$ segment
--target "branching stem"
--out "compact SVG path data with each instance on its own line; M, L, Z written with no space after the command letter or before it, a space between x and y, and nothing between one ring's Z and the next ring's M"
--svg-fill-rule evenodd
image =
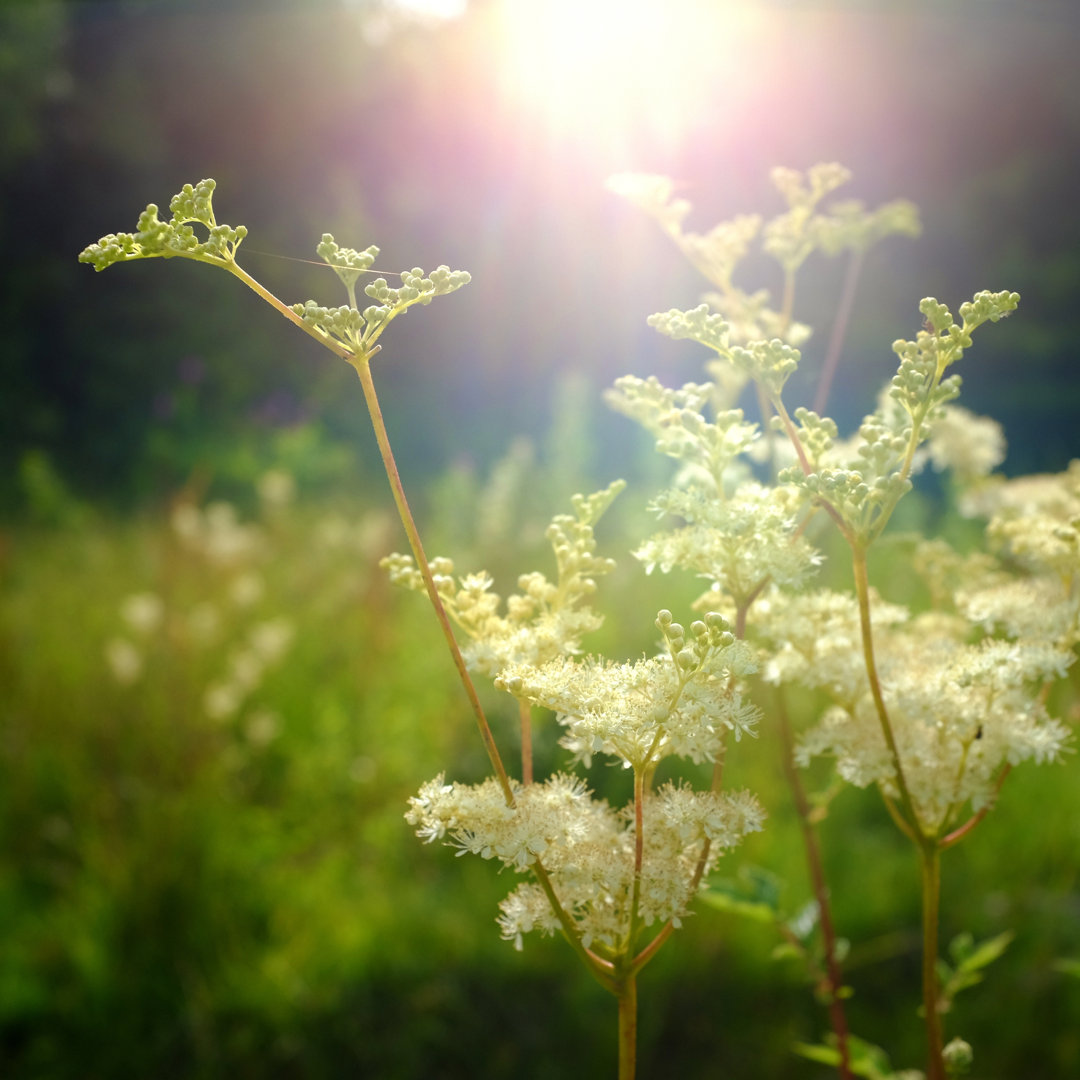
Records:
M531 868L560 923L566 940L590 973L605 989L618 997L619 986L615 978L615 966L609 961L603 959L585 947L573 921L557 897L546 869L537 861Z

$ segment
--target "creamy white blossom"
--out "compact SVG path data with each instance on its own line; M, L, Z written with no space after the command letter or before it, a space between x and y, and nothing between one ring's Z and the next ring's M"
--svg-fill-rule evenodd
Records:
M461 850L495 860L520 873L541 861L562 907L573 921L586 947L625 948L631 931L635 878L635 817L632 805L616 812L606 802L595 800L578 778L559 773L543 783L514 788L515 806L510 808L494 779L479 785L446 784L442 775L422 787L405 817L424 841L443 840ZM700 881L724 851L737 845L748 833L761 830L765 812L749 793L719 794L668 784L647 798L643 811L643 860L638 882L637 918L641 926L684 918ZM504 937L520 946L522 935L534 931L552 933L561 926L542 888L531 882L520 884L500 905L499 925Z
M709 651L700 663L663 656L631 663L614 663L588 658L581 660L563 658L537 668L520 665L506 668L495 685L555 712L568 731L561 743L588 766L596 752L617 756L628 766L641 768L674 754L696 762L717 760L729 736L755 735L760 712L741 692L739 678L756 670L752 650L743 642L733 640Z
M1040 763L1056 760L1068 748L1070 733L1062 723L1048 716L1037 692L1043 683L1063 676L1075 655L1044 640L1026 641L985 640L972 644L964 640L965 621L930 615L877 633L877 663L884 699L904 775L923 829L934 836L954 822L967 803L976 811L992 802L1001 768L1029 760ZM801 741L798 755L803 764L818 753L835 756L839 775L860 787L875 783L894 799L899 793L895 769L868 686L853 695L850 688ZM808 668L806 681L815 681Z

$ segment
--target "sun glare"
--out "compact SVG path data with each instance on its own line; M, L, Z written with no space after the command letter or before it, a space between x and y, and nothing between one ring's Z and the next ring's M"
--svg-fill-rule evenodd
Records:
M539 116L559 134L583 134L621 148L639 132L674 140L684 130L688 118L699 112L719 77L728 82L741 66L736 41L749 15L742 6L726 10L726 5L695 0L588 0L501 0L498 57L504 94L515 107Z

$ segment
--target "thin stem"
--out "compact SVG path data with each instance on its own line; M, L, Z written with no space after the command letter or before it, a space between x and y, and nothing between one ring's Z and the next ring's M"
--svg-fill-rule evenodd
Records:
M309 325L287 305L268 290L235 262L223 264L225 268L283 316L322 345L355 367L357 363L355 356L349 348L321 331Z
M809 872L817 905L823 941L830 1019L840 1056L838 1071L843 1080L852 1080L849 1049L849 1031L840 993L843 985L839 962L836 955L836 938L832 917L829 893L826 883L817 832L812 821L811 810L794 759L794 746L789 718L779 689L776 694L780 724L783 766L800 820Z
M674 923L669 920L648 945L643 948L633 959L627 970L634 974L638 972L656 955L660 948L675 930ZM708 846L707 840L705 853L707 856Z
M917 834L907 820L902 816L893 799L882 793L882 798L888 812L900 831L914 843L918 843L919 839Z
M824 412L842 351L852 309L865 252L863 248L857 247L852 250L846 271L836 318L832 330L812 411L821 416Z
M619 992L619 985L613 976L615 968L612 963L601 958L584 946L572 919L559 901L547 872L538 860L531 868L559 921L566 939L572 948L595 979L607 990L617 996Z
M890 753L900 793L901 803L908 824L918 837L923 834L906 779L882 691L876 667L871 622L868 575L865 548L856 543L851 545L855 583L860 615L861 632L865 666L882 733Z
M524 699L519 699L519 710L521 745L522 771L522 783L527 786L533 783L533 755L531 721L531 704Z
M466 667L437 588L416 526L410 510L395 462L367 360L352 359L353 365L357 371L397 509L409 540L410 546L466 694L472 707L485 747L508 806L514 806L514 798L508 775L500 756L473 682Z
M938 997L937 961L938 947L938 925L940 894L940 851L936 840L923 840L919 847L922 872L923 958L922 969L923 1004L928 1056L927 1080L947 1080L943 1057L943 1039Z
M944 850L958 842L979 824L992 808L1004 782L1011 769L1011 765L1006 763L998 777L995 787L994 798L988 802L965 823L941 839L939 846L940 850Z
M805 449L792 421L779 395L776 395L772 400L785 431L796 453L800 467L806 476L812 475L813 469ZM845 539L850 545L854 542L850 529L837 509L823 497L818 496L816 502L831 517Z
M634 872L632 889L630 919L626 948L628 953L632 953L639 926L639 906L643 857L643 822L645 769L634 766L634 803L635 837Z
M670 919L652 941L639 952L632 962L629 969L633 973L640 971L653 957L674 931L674 924ZM689 894L694 896L699 886L709 859L711 848L711 840L706 837L690 884ZM724 763L724 756L722 752L714 763L710 790L714 793L721 791Z
M628 974L620 981L617 995L618 1000L618 1080L634 1080L636 1069L637 999L636 974Z

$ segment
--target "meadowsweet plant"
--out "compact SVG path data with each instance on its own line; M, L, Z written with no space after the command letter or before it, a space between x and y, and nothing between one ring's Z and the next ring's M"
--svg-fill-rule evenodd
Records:
M980 292L954 314L933 297L921 302L922 329L892 345L900 366L854 437L840 442L836 423L822 414L864 253L876 238L918 231L914 209L900 201L870 212L849 201L818 211L820 199L849 178L839 165L820 165L804 175L777 169L772 176L789 209L763 226L763 249L780 263L785 292L778 312L763 290L750 295L733 285L732 273L762 225L759 218L737 217L702 236L681 230L689 208L662 176L618 176L609 186L649 212L717 289L697 308L654 314L648 323L668 337L691 340L711 350L711 383L667 390L654 380L622 379L611 396L612 404L643 424L657 438L657 449L684 464L676 485L653 503L673 527L647 540L635 553L651 569L685 568L712 582L700 603L727 613L757 644L766 682L822 690L833 703L793 747L782 705L777 709L788 754L801 766L820 754L835 758L839 777L860 787L877 786L888 812L919 854L923 897L923 1006L930 1080L965 1072L973 1051L961 1038L944 1043L941 1015L1007 943L1007 937L954 954L955 970L938 957L940 854L970 833L990 811L1011 768L1025 761L1053 762L1067 749L1069 730L1045 711L1047 691L1072 663L1079 638L1076 462L1064 476L1007 482L987 478L1005 454L999 426L951 404L961 389L954 367L972 345L974 332L1013 313L1020 299L1014 292ZM928 576L934 608L919 615L881 600L869 583L867 556L926 461L950 471L966 512L988 515L991 554L959 555L941 541L922 541L913 564ZM793 320L796 272L815 247L830 255L847 248L854 253L820 382L817 408L789 411L783 395L810 329ZM806 540L825 516L851 551L853 595L804 587L816 559ZM803 1048L807 1055L867 1076L868 1057L856 1063L839 1002L841 988L831 929L825 929L826 992L833 1009L834 1045ZM731 405L747 379L756 385L762 423L785 439L764 449L777 481L763 488L750 465L757 433ZM793 793L803 821L823 925L829 910L817 846L798 775L787 761Z
M879 789L887 811L918 854L923 883L923 1004L929 1080L962 1074L974 1054L963 1038L944 1040L942 1015L1008 942L1007 934L984 944L958 938L945 962L938 947L940 856L986 818L1012 766L1058 759L1067 748L1068 730L1046 712L1047 689L1065 674L1080 640L1080 472L1008 482L990 475L1005 451L999 427L952 404L961 386L954 369L981 328L1011 314L1020 299L1013 292L979 293L954 315L933 298L921 303L922 330L893 346L900 365L874 411L846 441L824 411L865 256L879 239L918 232L916 210L901 200L870 211L855 201L823 203L849 176L838 164L773 173L787 208L770 221L744 215L700 235L683 230L690 209L664 177L620 175L609 186L652 215L712 287L699 307L654 314L648 322L662 334L707 348L706 381L670 389L656 377L619 379L609 403L643 426L679 470L652 504L663 525L632 552L648 571L689 571L708 584L692 613L650 612L656 651L633 660L587 653L587 637L603 621L597 591L614 562L598 550L594 529L624 484L580 496L547 529L555 572L525 571L505 598L482 568L459 572L449 557L427 558L398 476L370 368L390 321L469 282L462 270L404 270L393 284L375 268L378 248L344 249L327 233L316 250L345 288L346 304L280 302L236 263L246 229L216 223L212 179L183 187L164 222L151 204L133 232L105 236L79 257L97 269L150 257L194 259L226 271L356 370L410 550L383 560L392 582L427 596L436 614L492 766L489 780L467 785L442 774L421 784L405 815L419 837L497 862L517 876L496 917L500 933L519 950L529 934L560 934L594 979L617 999L619 1080L636 1075L637 977L703 896L723 907L724 888L709 883L720 857L765 825L766 811L753 794L724 788L726 753L769 723L781 729L784 767L802 826L814 895L803 919L775 922L807 962L830 1016L831 1038L798 1050L847 1076L918 1077L892 1071L883 1052L849 1034L842 1004L846 995L816 824L799 769L821 754L833 757L842 781ZM926 582L932 608L916 613L883 600L870 585L867 555L925 465L949 472L963 511L988 518L986 551L967 554L931 538L912 545L913 566ZM795 318L797 273L814 253L849 259L814 409L790 407L784 395L812 329ZM851 554L852 590L835 593L815 586L824 529L836 529ZM757 239L779 265L782 298L735 283L740 262ZM565 767L538 777L532 751L534 720L550 713L560 728ZM817 724L795 735L788 720L784 694L806 686L830 701ZM583 771L613 762L624 779L621 805L596 796ZM495 737L473 678L489 679L515 721ZM122 612L133 636L152 633L161 613L134 596ZM187 525L194 542L209 542L213 525L197 515ZM507 769L498 741L520 744L520 769ZM131 657L117 647L109 660L119 677L131 677ZM757 418L748 418L739 401L752 383Z

